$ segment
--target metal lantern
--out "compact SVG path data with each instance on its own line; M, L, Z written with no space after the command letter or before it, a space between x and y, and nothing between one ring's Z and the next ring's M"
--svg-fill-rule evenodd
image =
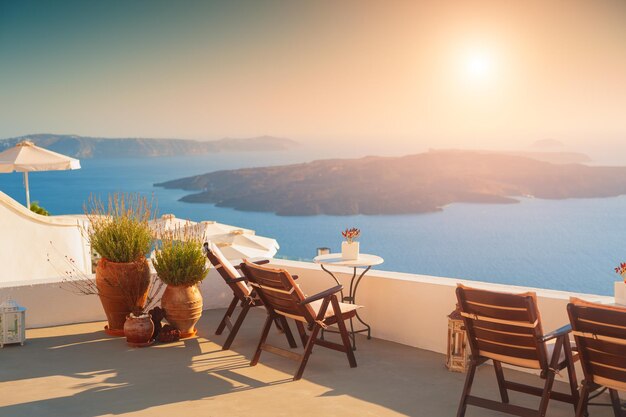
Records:
M317 256L329 254L331 253L330 248L326 247L318 247L317 250Z
M446 366L450 372L466 372L469 355L469 350L467 347L467 339L463 321L458 306L448 317L448 342L446 360Z
M25 339L25 315L26 309L20 306L12 299L0 304L0 348L4 347L4 344L10 344L19 343L23 346Z

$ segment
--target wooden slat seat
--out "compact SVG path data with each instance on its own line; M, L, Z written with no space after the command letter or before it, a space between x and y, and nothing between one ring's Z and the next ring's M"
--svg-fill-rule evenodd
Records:
M350 367L357 367L353 351L344 321L354 316L358 306L339 302L336 294L342 290L342 286L337 286L307 298L295 282L293 277L287 270L271 268L245 261L241 268L249 282L262 300L268 312L268 316L256 351L251 361L252 366L257 364L263 351L281 355L289 358L298 360L300 364L293 379L297 380L301 378L314 345L318 345L346 353ZM266 343L267 336L271 326L279 317L294 319L305 349L301 356L294 353ZM336 343L317 338L321 329L334 324L338 326L342 344ZM310 330L310 334L306 333L305 326Z
M224 350L229 350L250 308L263 306L263 302L248 284L246 280L223 254L217 245L210 241L204 243L204 249L206 256L233 293L233 298L217 328L215 334L220 335L227 326L229 329L229 334L222 348ZM284 317L281 317L278 324L280 330L284 332L291 348L295 348L297 345L288 325ZM234 324L231 319L238 304L241 305L241 310ZM261 261L258 263L266 263L269 261Z
M626 412L622 409L618 391L626 391L626 308L610 306L587 302L573 297L567 307L584 374L579 404L577 408L576 417L584 416L589 404L589 393L601 387L608 388L615 417L626 417Z
M341 311L341 318L345 320L348 319L356 314L356 310L363 306L351 304L339 302L339 306ZM312 309L315 316L317 316L322 307L323 300L312 301L309 305ZM335 311L331 309L326 309L324 318L326 319L335 317L336 315Z
M471 351L470 364L457 416L464 417L468 404L519 416L545 416L549 400L553 399L568 402L575 407L578 401L577 383L573 364L575 359L568 336L569 327L561 329L548 335L544 335L534 293L514 294L496 292L471 288L459 285L457 289L457 297L461 314L463 318ZM473 396L471 390L476 367L487 360L493 361L501 398L501 402ZM538 370L545 381L543 388L516 383L505 379L502 363ZM518 406L509 404L508 389L542 397L538 410ZM567 368L570 385L570 393L560 393L552 390L555 373Z

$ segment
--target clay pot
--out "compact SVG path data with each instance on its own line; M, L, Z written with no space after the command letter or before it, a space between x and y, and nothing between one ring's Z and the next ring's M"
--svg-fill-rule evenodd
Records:
M144 314L137 317L131 314L126 319L123 330L127 340L127 344L132 347L144 347L152 344L152 337L154 330L154 325L149 314Z
M136 306L142 307L146 301L150 278L150 269L146 259L142 258L130 263L120 263L112 262L102 258L96 268L96 284L100 300L108 320L108 326L104 327L107 334L115 336L124 336L124 325L126 318L131 312L133 301Z
M201 317L203 304L202 297L197 285L177 286L167 285L165 290L161 299L161 305L165 312L165 317L167 321L181 332L181 338L191 337L195 335L197 331L194 327Z

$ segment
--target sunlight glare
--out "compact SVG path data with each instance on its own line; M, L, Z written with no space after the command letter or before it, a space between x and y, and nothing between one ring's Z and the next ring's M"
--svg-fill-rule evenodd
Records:
M467 70L471 76L476 77L486 77L491 72L492 66L491 60L489 56L485 54L475 54L470 56L467 63Z

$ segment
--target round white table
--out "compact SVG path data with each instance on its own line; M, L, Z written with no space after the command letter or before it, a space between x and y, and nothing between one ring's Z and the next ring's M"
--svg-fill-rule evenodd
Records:
M349 292L348 296L344 296L343 290L341 291L342 301L347 303L356 304L356 295L359 284L364 275L374 266L382 264L385 260L377 255L364 254L360 254L358 258L351 260L343 259L340 253L332 253L321 255L314 257L314 262L320 264L321 268L333 278L339 286L341 284L334 274L325 267L348 267L353 268L353 274L350 281ZM353 318L350 319L350 333L352 340L353 350L356 350L356 341L355 334L360 333L367 332L367 338L371 340L371 326L362 320L357 311L355 317L365 328L357 330L354 329ZM357 276L357 268L364 268L362 272Z

